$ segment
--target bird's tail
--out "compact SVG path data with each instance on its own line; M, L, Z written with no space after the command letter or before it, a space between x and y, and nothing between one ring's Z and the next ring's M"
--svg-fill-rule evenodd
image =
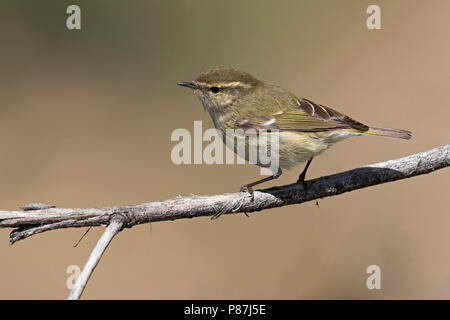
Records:
M405 139L410 139L412 135L410 131L398 129L394 129L375 127L369 127L369 130L363 132L359 131L361 133L371 135L385 136L389 137Z

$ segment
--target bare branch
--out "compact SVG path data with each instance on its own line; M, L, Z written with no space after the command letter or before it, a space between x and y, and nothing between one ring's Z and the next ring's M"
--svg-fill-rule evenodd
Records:
M191 195L158 202L152 202L136 205L98 208L49 208L40 210L20 211L0 211L0 228L17 228L10 233L10 242L12 243L38 233L61 228L108 225L112 216L119 214L124 218L124 227L131 227L137 224L194 217L243 212L251 212L289 205L298 204L316 199L335 195L375 185L428 173L446 167L450 165L450 144L424 152L415 154L402 158L379 163L307 181L305 185L293 184L255 191L253 200L248 194L243 192L204 196Z
M124 218L118 215L112 218L110 223L98 241L87 261L82 271L76 281L67 299L70 300L78 300L83 292L86 285L91 275L101 258L104 252L113 238L122 228L124 223Z
M241 192L207 196L196 196L180 197L160 202L151 202L138 205L84 209L80 208L60 208L40 203L32 203L23 207L24 211L0 211L0 228L12 227L17 228L10 233L10 244L35 234L55 229L63 228L108 225L105 231L94 248L72 290L67 299L79 299L91 275L113 237L124 227L131 227L137 224L160 221L203 216L215 216L223 214L258 211L271 208L294 204L298 204L316 199L335 195L375 185L428 173L446 167L450 165L450 144L427 151L390 161L371 165L328 176L322 177L307 181L304 185L293 184L256 191L253 197L246 193Z

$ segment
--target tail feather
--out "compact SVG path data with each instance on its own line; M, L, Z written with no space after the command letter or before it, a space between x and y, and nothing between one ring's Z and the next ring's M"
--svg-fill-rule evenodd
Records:
M406 139L410 139L412 135L410 131L398 129L394 129L375 127L369 127L368 131L363 132L364 134L375 135L391 137L396 138Z

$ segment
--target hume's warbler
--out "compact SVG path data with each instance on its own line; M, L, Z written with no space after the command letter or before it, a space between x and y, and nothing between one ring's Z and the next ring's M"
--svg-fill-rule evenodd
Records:
M273 175L246 185L242 186L241 191L246 190L253 194L252 187L263 182L278 178L282 173L282 169L291 169L303 162L308 161L297 182L304 183L306 172L313 158L337 142L353 136L362 135L375 135L406 139L411 139L411 132L404 130L375 127L365 125L331 108L297 96L278 86L266 83L257 79L251 75L231 67L215 67L200 75L194 80L190 82L181 82L177 85L191 88L202 102L204 107L210 114L215 126L224 138L226 129L253 129L257 132L277 132L279 138L278 147L278 159L279 167L273 171ZM249 154L247 141L245 157L248 161Z

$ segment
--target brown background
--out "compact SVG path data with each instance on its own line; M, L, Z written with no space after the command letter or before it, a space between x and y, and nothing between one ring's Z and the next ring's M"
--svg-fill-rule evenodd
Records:
M192 129L194 120L204 120L204 129L213 125L197 99L187 90L176 86L175 82L190 80L213 65L233 65L264 80L281 85L295 93L333 107L369 124L408 129L414 133L412 141L362 136L337 145L313 162L309 177L329 174L426 150L449 142L450 1L132 1L76 1L82 9L82 31L67 31L65 10L72 1L0 2L0 144L0 202L2 210L14 210L25 203L35 201L51 203L63 208L131 204L167 199L180 194L210 194L237 191L239 186L258 177L259 168L249 165L206 165L176 166L170 161L171 133L176 128ZM448 195L450 169L321 200L319 209L314 202L256 213L247 218L242 214L225 216L216 221L203 218L138 226L120 233L104 255L85 292L84 299L122 298L126 299L283 298L450 298L450 221ZM66 267L74 264L82 266L104 228L94 228L77 248L72 247L85 229L67 229L40 234L9 247L7 230L0 230L0 298L64 298L68 293ZM369 31L365 26L367 5L380 4L382 11L382 30ZM382 269L382 291L366 289L366 267L375 263ZM296 179L301 168L284 174L275 184L290 183Z

